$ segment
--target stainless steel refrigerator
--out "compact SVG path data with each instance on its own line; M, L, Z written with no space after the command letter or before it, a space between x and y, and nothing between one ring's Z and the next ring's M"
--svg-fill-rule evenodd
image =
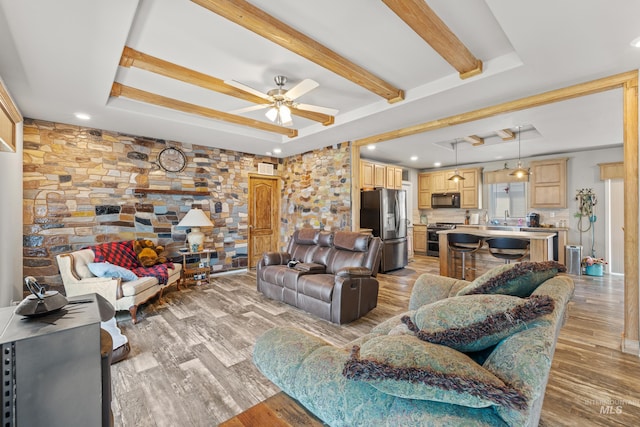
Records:
M405 190L385 189L381 188L368 191L361 191L361 200L360 223L361 228L369 228L373 230L373 235L382 239L383 243L381 266L381 271L385 272L405 267L408 262L406 195Z

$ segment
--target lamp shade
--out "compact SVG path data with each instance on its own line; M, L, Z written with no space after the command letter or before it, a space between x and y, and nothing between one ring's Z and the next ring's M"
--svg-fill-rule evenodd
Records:
M195 208L190 210L182 219L177 225L178 228L207 227L213 227L213 224L209 218L204 212L203 210Z
M204 250L204 233L200 232L200 227L212 227L213 225L208 216L200 209L191 209L176 226L178 228L191 228L191 232L187 234L187 239L189 246L189 250L192 252L198 252Z

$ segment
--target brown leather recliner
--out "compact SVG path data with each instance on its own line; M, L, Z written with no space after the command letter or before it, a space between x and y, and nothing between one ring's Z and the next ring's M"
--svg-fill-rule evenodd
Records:
M273 252L265 253L257 265L257 289L269 298L282 301L337 324L349 323L364 315L377 306L378 282L375 278L379 268L382 246L380 238L355 232L343 231L330 232L311 229L296 230L291 238L286 252ZM299 261L297 265L287 266L291 260Z

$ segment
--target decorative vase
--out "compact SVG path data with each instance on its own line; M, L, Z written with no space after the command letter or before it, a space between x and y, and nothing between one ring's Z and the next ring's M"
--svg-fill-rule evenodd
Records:
M586 275L595 276L603 276L603 265L601 264L595 264L591 265L587 265L585 271Z

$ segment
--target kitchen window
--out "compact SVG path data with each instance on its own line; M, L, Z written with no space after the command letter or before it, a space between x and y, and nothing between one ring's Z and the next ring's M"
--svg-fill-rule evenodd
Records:
M489 215L492 219L496 219L501 223L505 222L505 218L525 218L527 214L527 182L513 182L509 183L497 183L489 184Z

